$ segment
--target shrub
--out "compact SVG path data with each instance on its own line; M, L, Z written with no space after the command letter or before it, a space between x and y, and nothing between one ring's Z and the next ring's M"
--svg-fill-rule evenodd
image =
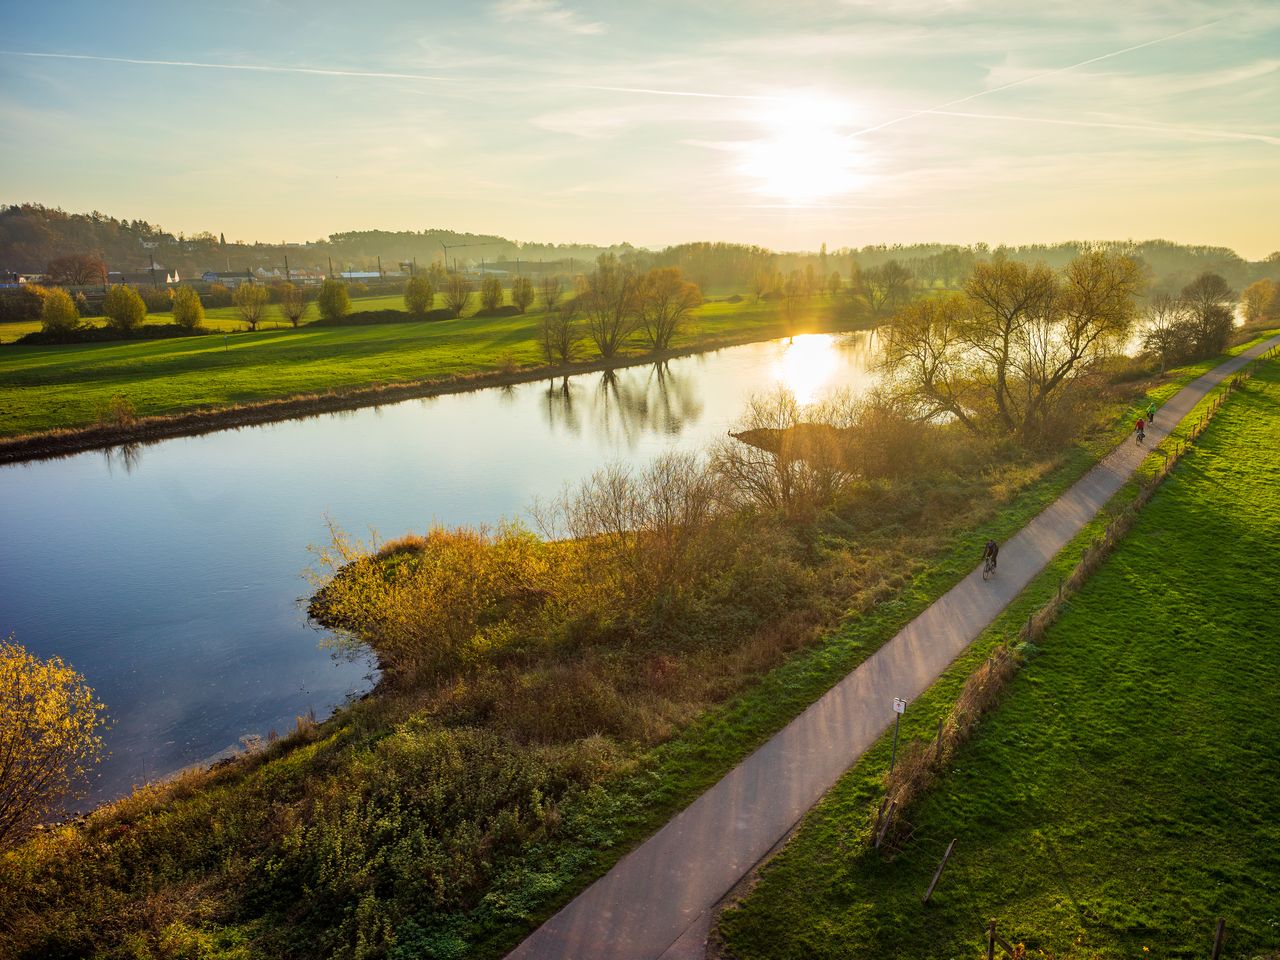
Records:
M174 323L187 329L194 329L202 325L205 318L204 309L199 296L191 286L182 285L174 292L172 308Z
M142 325L147 313L147 308L143 300L131 286L117 283L109 288L103 303L103 312L110 327L122 334L128 334Z
M228 287L220 283L211 283L206 291L202 299L205 306L212 307L227 307L232 305L232 292Z
M42 329L46 334L57 335L67 333L75 329L79 322L79 314L71 297L64 289L54 288L48 292L44 298L42 313Z
M76 781L92 767L102 748L99 712L102 708L81 676L56 657L43 662L9 639L0 643L0 848L12 845L53 810L70 793Z
M144 286L137 289L149 313L168 311L172 307L172 294L167 287L160 287Z
M318 297L318 307L322 317L331 322L339 320L349 312L351 304L347 286L339 280L333 279L326 279L322 284Z
M23 321L40 319L43 311L44 296L47 291L44 287L33 284L26 284L14 291L7 291L0 295L0 320L9 321Z
M432 308L434 304L434 289L429 278L424 275L418 275L410 278L405 285L404 300L407 311L416 318L422 319Z
M348 291L351 296L358 297L367 296L370 291L370 287L365 283L361 281L354 281L348 285Z
M125 395L115 394L107 402L99 405L98 412L98 421L100 425L112 427L123 427L131 425L137 420L136 410L133 403Z

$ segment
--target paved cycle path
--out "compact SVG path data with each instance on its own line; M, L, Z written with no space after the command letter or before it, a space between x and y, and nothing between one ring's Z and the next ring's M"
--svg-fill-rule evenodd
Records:
M1254 357L1280 343L1278 336L1247 350L1186 386L1160 408L1144 446L1128 438L1001 548L999 575L985 583L978 567L734 769L527 938L507 960L680 960L705 956L705 940L716 905L745 874L767 854L893 722L893 698L913 699L923 693L968 645L1120 489L1152 447L1215 386Z

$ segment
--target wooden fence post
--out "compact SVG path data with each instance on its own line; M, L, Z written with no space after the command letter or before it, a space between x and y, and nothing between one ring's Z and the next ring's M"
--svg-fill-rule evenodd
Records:
M892 821L896 806L896 801L892 801L889 806L878 834L875 843L875 849L879 849L882 843Z
M956 839L954 837L949 844L922 899L922 903L927 904L933 894L956 843Z
M1225 918L1219 918L1217 922L1211 960L1219 960L1224 943L1225 935Z
M986 955L986 960L994 960L996 936L996 920L990 920L988 928L987 948Z
M935 764L941 761L943 745L942 737L943 733L945 718L941 718L938 723L938 728L936 737Z

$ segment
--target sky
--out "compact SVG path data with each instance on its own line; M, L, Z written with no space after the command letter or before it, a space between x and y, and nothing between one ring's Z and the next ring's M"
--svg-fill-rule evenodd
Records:
M1280 247L1280 3L1195 0L651 0L623 3L553 0L171 3L0 0L0 203L32 202L155 222L174 232L221 231L230 240L301 241L344 230L448 228L543 242L631 243L653 247L693 240L739 241L788 250L921 241L1011 243L1154 238L1227 246L1256 259Z

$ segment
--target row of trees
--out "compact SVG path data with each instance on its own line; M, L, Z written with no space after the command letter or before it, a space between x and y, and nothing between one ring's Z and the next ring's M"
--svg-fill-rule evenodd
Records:
M570 362L584 333L604 359L614 357L628 338L639 331L654 352L666 350L693 310L703 302L698 286L687 281L677 267L660 267L641 273L610 254L602 254L593 273L580 278L573 296L565 298L565 286L560 278L544 278L541 285L545 311L538 338L548 362Z
M1078 256L1062 270L1001 259L976 264L961 292L915 300L896 313L886 328L884 364L891 393L909 406L920 419L952 418L974 433L1016 435L1028 441L1045 437L1063 417L1071 417L1071 389L1124 344L1138 315L1138 298L1144 287L1143 270L1135 259L1097 249Z

